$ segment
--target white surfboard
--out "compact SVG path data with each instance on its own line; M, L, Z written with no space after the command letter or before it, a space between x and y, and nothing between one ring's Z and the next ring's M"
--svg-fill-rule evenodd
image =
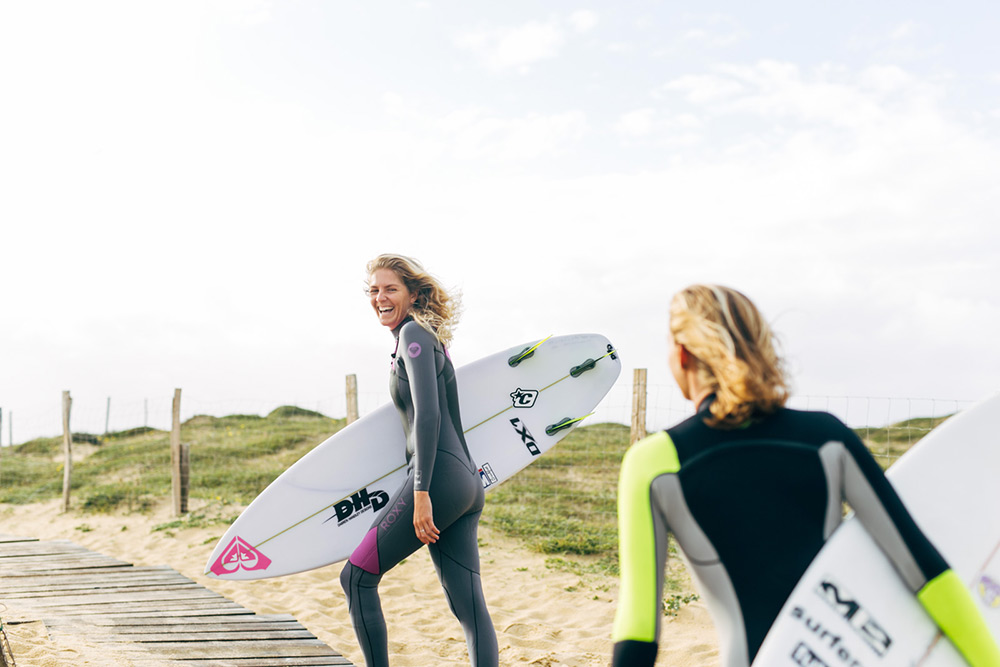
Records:
M209 558L205 574L222 579L258 579L300 572L344 560L362 540L373 519L406 478L405 439L398 411L389 403L322 442L272 482L231 525ZM591 333L555 337L516 346L456 369L465 438L487 491L534 461L590 414L617 380L621 365L617 353L605 337Z
M957 667L967 665L949 640L942 638L934 624L858 520L852 517L844 521L813 561L782 610L755 659L754 666L808 665L812 667L851 665ZM932 431L898 461L887 475L914 519L970 589L995 638L1000 642L1000 483L1000 395L994 396L951 418Z

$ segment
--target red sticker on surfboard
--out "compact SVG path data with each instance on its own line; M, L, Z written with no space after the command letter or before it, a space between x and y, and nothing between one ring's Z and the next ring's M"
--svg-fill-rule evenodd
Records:
M240 569L249 570L266 570L272 561L249 544L237 536L229 544L209 570L218 576L232 573Z

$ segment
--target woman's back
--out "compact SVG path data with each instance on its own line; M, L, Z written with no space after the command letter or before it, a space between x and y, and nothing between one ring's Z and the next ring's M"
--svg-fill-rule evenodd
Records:
M941 557L923 537L890 492L880 470L856 436L831 414L784 409L735 429L712 428L703 423L711 398L703 402L699 414L637 446L652 450L637 457L676 458L676 464L645 482L639 478L628 483L646 487L662 532L673 531L700 585L719 629L727 666L748 665L798 579L842 518L843 500L849 500L870 525L878 526L899 567L912 573L917 588L947 567ZM638 470L625 461L623 472L646 474L657 467L644 462Z

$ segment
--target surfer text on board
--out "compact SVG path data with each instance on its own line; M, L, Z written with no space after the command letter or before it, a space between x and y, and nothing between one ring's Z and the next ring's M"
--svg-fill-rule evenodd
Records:
M405 482L394 493L346 564L340 576L347 598L352 622L368 667L388 666L387 631L376 587L384 573L426 543L450 605L463 628L472 666L491 667L498 665L497 639L482 592L477 532L484 499L484 489L476 463L470 458L461 423L455 372L445 346L450 343L460 303L413 259L396 255L381 255L368 264L368 293L379 322L391 330L396 340L390 375L390 393L399 412L406 435L408 473Z
M674 295L670 305L669 365L682 392L697 408L696 416L639 442L625 454L621 469L618 501L621 572L620 593L613 633L615 667L654 665L660 628L662 577L667 551L667 531L672 532L692 566L718 630L724 667L749 667L793 587L842 519L842 501L847 501L933 619L973 666L1000 666L1000 653L965 587L914 522L859 438L832 414L787 409L788 386L782 362L776 351L770 328L749 298L731 288L696 284Z

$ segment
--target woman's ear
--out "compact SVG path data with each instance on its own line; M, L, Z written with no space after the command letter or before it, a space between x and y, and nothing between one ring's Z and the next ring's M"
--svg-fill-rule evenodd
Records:
M678 358L682 369L689 370L692 363L693 357L685 346L678 344Z

